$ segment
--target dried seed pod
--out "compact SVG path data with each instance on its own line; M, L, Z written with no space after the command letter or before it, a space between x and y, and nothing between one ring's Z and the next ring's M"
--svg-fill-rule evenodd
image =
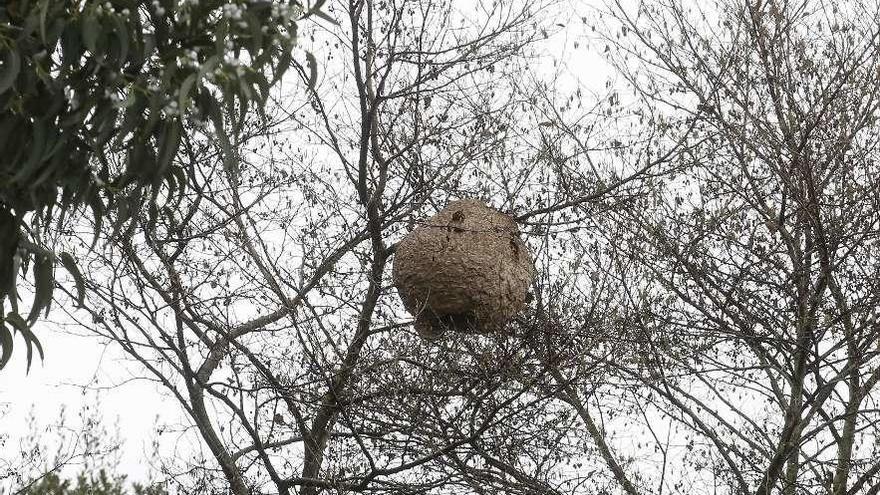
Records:
M452 202L401 240L396 249L392 276L405 308L416 318L415 329L424 338L438 338L447 329L464 332L488 333L501 330L515 314L524 308L530 287L535 275L534 261L527 246L523 242L516 222L510 217L472 198Z

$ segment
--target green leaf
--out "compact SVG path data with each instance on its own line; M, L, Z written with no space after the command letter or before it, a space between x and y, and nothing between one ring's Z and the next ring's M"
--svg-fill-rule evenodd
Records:
M256 71L252 73L252 77L255 81L260 93L259 100L259 104L258 108L262 111L265 110L264 107L269 95L270 87L270 83L262 73L263 72Z
M94 53L96 50L97 40L101 30L100 22L98 20L94 15L89 14L84 17L82 21L82 37L84 44L88 50Z
M47 315L51 304L54 286L53 259L49 256L41 255L35 255L34 274L35 293L33 305L27 320L32 323L36 321L41 310L45 309Z
M93 250L97 243L103 222L103 218L105 211L104 205L99 194L96 190L89 199L89 206L91 207L93 214L95 223L94 228L93 239L90 245L90 250Z
M116 105L107 100L102 100L100 104L96 107L92 121L98 124L94 127L98 130L98 134L95 138L95 142L97 146L102 147L111 139L116 132L116 125L118 121L119 110Z
M316 16L330 23L336 25L340 25L337 21L325 13L321 10L323 6L326 2L326 0L317 0L313 5L311 9L302 17Z
M17 269L15 261L19 245L19 221L5 205L0 205L0 302L7 294L11 298L15 298L15 286L17 273Z
M251 43L250 52L251 50L252 57L256 57L263 45L262 22L252 13L249 10L245 15L247 23L250 29Z
M116 133L116 137L115 144L120 147L129 137L132 131L142 123L148 103L148 98L141 93L136 91L130 91L125 101L118 104L119 108L125 108L123 120ZM145 84L144 78L139 78L137 82Z
M114 104L114 108L121 109L126 109L134 104L137 100L137 93L131 90L127 95L125 99ZM127 137L127 133L117 132L117 142L122 142L120 141ZM126 112L126 118L128 115Z
M189 94L198 79L199 75L198 73L193 73L188 76L181 85L179 92L179 98L178 103L181 116L185 113L187 107L190 99Z
M9 361L11 357L13 346L13 337L10 330L4 324L0 323L0 347L2 347L2 354L0 354L0 369L3 369Z
M225 48L226 38L228 34L229 29L229 25L228 20L224 18L218 23L216 32L215 49L216 53L220 54L225 53Z
M14 45L5 50L2 72L0 72L0 94L2 94L12 87L18 75L20 68L20 54L19 56L17 45Z
M5 320L14 326L13 327L21 333L25 341L27 357L27 371L29 372L32 363L33 351L33 347L36 347L40 357L41 361L44 360L44 352L40 342L32 330L32 329L22 317L16 313L8 313Z
M126 244L129 244L134 235L136 226L138 225L138 221L140 217L140 211L144 202L143 199L142 188L138 188L137 196L132 202L133 207L129 208L133 213L131 218L125 230L122 234L122 240L124 240Z
M33 138L30 144L30 154L28 159L11 179L12 182L17 183L23 182L32 176L42 162L42 158L46 140L46 125L42 118L34 120L33 129Z
M128 240L132 237L139 218L141 208L143 204L143 195L144 191L147 186L136 186L128 196L120 199L117 208L117 218L114 222L110 239L117 240L117 239ZM122 237L118 237L120 233Z
M49 131L50 131L46 144L46 148L44 156L42 158L42 162L51 159L67 142L68 135L60 132L50 127Z
M148 209L148 220L145 229L146 232L154 232L155 227L158 217L158 207L154 202L150 202ZM170 175L169 176L169 180L173 180Z
M143 51L142 56L140 61L142 62L148 59L153 52L157 46L156 36L151 33L143 33Z
M326 2L326 0L317 0L313 5L311 9L302 17L307 17L313 15L328 21L338 26L338 22L321 11L322 7Z
M292 59L291 51L285 50L280 57L275 67L272 82L271 84L273 85L278 82L290 66Z
M79 61L82 51L81 30L77 29L76 24L71 22L66 25L62 34L61 40L62 62L60 69L63 70L75 64Z
M18 304L18 296L17 287L14 279L8 289L10 304L12 311L17 313L19 311ZM21 255L17 249L12 261L12 273L14 277L17 277L21 267ZM16 242L16 248L17 246L17 240ZM16 237L17 239L17 232Z
M310 91L314 90L317 82L318 73L317 68L317 62L313 54L307 51L306 55L308 63L309 71L308 87Z
M85 290L84 279L73 257L67 251L60 254L60 260L65 268L71 275L74 279L77 291L77 305L82 308L84 304Z
M165 172L176 154L180 145L181 135L181 125L179 120L175 119L166 125L164 130L162 139L160 140L161 144L161 151L158 163L157 174L157 178L164 176Z
M120 197L115 207L117 213L117 217L113 223L111 233L109 237L111 239L116 239L122 228L132 215L130 211L129 203L130 199L126 197ZM135 193L140 194L140 187L135 189Z
M7 150L7 144L9 144L9 148L16 150L22 147L17 144L17 139L20 129L22 119L17 116L13 115L9 112L5 112L7 113L0 115L0 152ZM14 161L15 156L7 157L7 160Z
M309 13L310 16L313 15L330 23L334 25L339 25L339 22L333 18L323 12L319 10L312 9Z
M167 174L169 178L174 177L173 179L177 186L177 190L170 190L169 192L170 198L174 198L174 207L177 208L186 193L187 179L186 171L181 167L171 167L169 174Z
M198 72L198 79L202 78L207 74L215 70L219 63L220 59L217 55L214 55L208 58L207 58L205 62L201 64Z
M243 99L243 107L247 106L248 102L255 100L255 95L249 84L244 77L239 77L238 80L240 91L241 98Z
M49 0L41 0L40 5L40 27L41 39L43 44L47 44L46 27L46 19L49 6Z
M117 16L113 16L114 26L114 32L116 33L119 40L119 52L118 61L120 67L124 67L128 57L129 47L129 32L128 27L121 17Z
M23 15L26 12L28 14L25 18L21 26L21 29L19 33L20 39L26 39L32 35L36 37L38 35L39 25L39 20L38 11L36 14L29 4L30 0L23 2L22 11ZM9 3L8 1L3 3Z
M213 96L206 92L206 98L210 103L208 107L209 109L209 116L214 126L217 137L217 141L222 149L224 158L223 157L224 163L228 163L232 156L232 150L228 138L225 133L222 114L220 110L219 106Z

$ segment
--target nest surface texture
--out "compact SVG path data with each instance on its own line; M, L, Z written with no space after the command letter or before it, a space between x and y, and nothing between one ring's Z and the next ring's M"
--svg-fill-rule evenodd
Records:
M452 202L403 238L396 248L392 276L405 308L415 317L415 329L423 338L437 338L447 329L463 332L488 333L502 330L507 322L525 306L530 286L535 276L534 261L527 247L520 237L519 229L513 218L494 209L479 200L465 199Z

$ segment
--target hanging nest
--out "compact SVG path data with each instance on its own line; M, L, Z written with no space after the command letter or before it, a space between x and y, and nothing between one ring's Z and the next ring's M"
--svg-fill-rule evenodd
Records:
M526 304L531 284L535 276L534 262L529 250L520 237L518 226L512 218L473 198L452 202L401 240L396 248L392 277L405 307L415 318L415 329L423 338L438 338L447 329L460 332L485 333L500 331Z

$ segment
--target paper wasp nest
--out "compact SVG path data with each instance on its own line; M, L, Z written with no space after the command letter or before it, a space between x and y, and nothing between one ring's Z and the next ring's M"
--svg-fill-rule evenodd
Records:
M534 261L527 247L521 239L518 227L512 218L473 198L452 202L401 240L396 248L392 276L405 308L416 318L415 329L424 338L437 338L447 329L463 332L487 333L501 330L509 320L525 306L531 283L535 277Z

